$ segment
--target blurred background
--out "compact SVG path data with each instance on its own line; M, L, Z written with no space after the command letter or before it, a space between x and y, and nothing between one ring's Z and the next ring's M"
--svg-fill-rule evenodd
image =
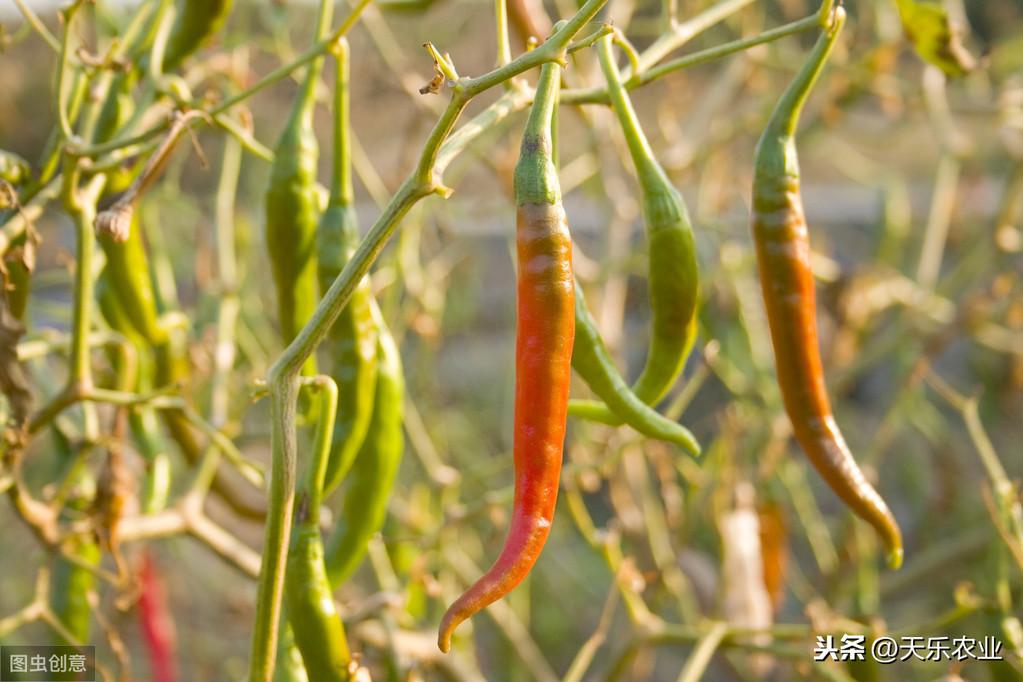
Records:
M712 618L747 627L779 626L775 637L730 635L702 679L1021 679L1019 667L913 661L871 669L813 664L808 625L835 631L1000 638L1009 652L1005 620L1023 611L1018 549L997 521L1004 498L993 494L992 455L1017 486L1023 468L1023 2L948 2L979 67L952 79L914 54L892 0L849 2L846 33L806 109L798 139L817 284L821 346L838 423L906 534L906 563L898 573L884 570L873 536L826 488L791 439L776 383L748 224L753 147L772 106L815 38L805 33L666 76L631 93L653 147L688 202L699 250L702 282L699 338L683 379L662 407L693 430L707 452L701 463L630 431L570 419L562 495L550 540L529 581L464 627L457 652L443 658L434 647L435 628L445 606L497 556L510 512L514 333L513 205L510 184L525 114L511 115L461 153L444 176L454 196L427 198L409 214L373 271L373 285L402 350L407 380L406 452L386 527L355 578L336 593L353 646L378 679L597 679L676 680ZM478 0L438 0L402 10L369 8L351 33L357 208L364 231L411 168L446 96L417 94L433 75L425 40L448 52L461 74L476 75L494 66L493 6ZM614 116L605 106L563 106L559 126L562 187L588 301L624 374L632 380L642 367L647 338L644 235L633 168ZM195 149L183 143L140 209L157 276L171 278L187 316L198 410L205 412L219 298L214 275L214 195L225 135L200 125ZM256 585L191 537L171 537L149 543L165 583L177 633L180 680L242 679L246 671ZM228 432L248 457L267 461L269 404L250 399L251 388L280 351L262 225L268 163L246 154L234 209L241 302ZM223 32L197 59L218 71L195 91L243 87L308 47L315 9L310 3L239 0ZM37 160L53 125L53 53L26 27L12 0L0 2L0 148ZM68 327L74 227L55 209L37 218L41 242L28 314L29 335ZM0 619L24 606L47 554L6 502L0 504ZM801 18L817 8L803 0L733 3L735 10L680 49L682 55ZM151 679L136 615L103 592L96 638L99 656L113 665L118 640L135 679ZM272 147L299 84L288 78L246 102L255 138ZM642 50L665 30L662 7L648 0L611 0L605 13ZM125 25L127 3L98 2L80 29L87 45ZM321 183L330 175L329 61L317 113ZM254 549L263 532L210 497L209 515ZM592 50L581 50L565 72L566 88L603 83ZM58 389L65 370L56 360L32 365L32 380L44 396ZM45 643L53 636L39 622L11 632L4 644ZM52 455L46 438L37 438L29 453L28 477ZM698 16L711 2L679 0L677 20ZM55 32L57 3L28 1ZM546 3L551 18L570 16L574 3ZM463 122L497 98L488 92L472 103ZM676 625L657 636L651 618ZM523 50L522 36L512 33L513 55Z

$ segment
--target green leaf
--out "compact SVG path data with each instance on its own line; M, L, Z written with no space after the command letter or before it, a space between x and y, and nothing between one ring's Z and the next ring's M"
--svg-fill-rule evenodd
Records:
M925 0L896 0L904 31L919 55L925 61L938 67L949 77L961 76L977 67L977 61L962 44L960 33L957 26L951 22L947 12L942 4Z

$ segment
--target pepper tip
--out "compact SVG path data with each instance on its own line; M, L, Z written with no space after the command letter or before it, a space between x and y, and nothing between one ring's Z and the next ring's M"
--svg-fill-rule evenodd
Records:
M460 621L455 619L452 614L451 609L449 609L442 618L438 631L438 638L437 642L439 650L443 653L449 653L451 646L451 640L454 629L456 628Z
M898 570L902 565L904 554L904 549L900 546L894 548L888 553L887 560L888 565L891 570Z

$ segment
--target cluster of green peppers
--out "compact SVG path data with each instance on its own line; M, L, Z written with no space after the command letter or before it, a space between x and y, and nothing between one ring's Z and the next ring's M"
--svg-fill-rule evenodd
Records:
M368 278L362 281L332 328L324 347L337 388L326 392L319 405L317 442L298 491L286 572L286 622L280 642L276 677L295 680L301 667L310 680L347 680L350 661L342 624L330 593L359 567L372 535L381 528L403 449L402 421L404 385L400 354L375 303ZM318 63L312 66L278 145L267 200L267 237L279 298L282 332L287 342L300 330L314 310L320 288L327 289L351 257L359 240L352 188L349 132L349 49L342 39L334 50L337 66L334 87L334 137L332 175L327 209L317 218L315 186L315 138L311 127ZM338 521L325 547L317 524L320 502L347 479ZM292 641L300 656L289 650Z

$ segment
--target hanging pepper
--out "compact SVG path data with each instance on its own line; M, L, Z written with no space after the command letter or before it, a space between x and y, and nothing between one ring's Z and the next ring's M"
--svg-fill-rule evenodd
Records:
M233 0L178 0L176 17L166 46L162 68L164 72L172 70L221 29L231 11Z
M168 339L167 330L160 320L146 252L137 211L132 214L130 229L125 240L121 241L109 232L98 232L97 239L106 256L104 276L108 283L110 292L120 303L120 311L125 315L132 326L146 342L155 346L165 344Z
M887 547L889 564L896 569L901 563L903 552L900 530L886 503L864 477L835 422L826 389L817 336L814 280L811 268L808 234L800 195L798 159L794 136L802 107L837 38L845 17L844 8L834 8L830 25L822 34L808 59L780 99L758 143L755 156L752 229L782 397L797 441L831 489L858 515L875 527Z
M319 527L319 512L334 426L334 416L338 407L338 386L331 380L318 376L312 385L321 393L320 418L312 456L296 498L294 520L286 570L285 591L287 620L293 632L295 642L301 653L306 672L314 681L347 680L350 657L342 623L336 610L326 572L323 544Z
M63 552L78 559L74 562L62 556L55 557L50 578L50 607L54 615L74 641L69 641L59 633L55 639L56 645L84 644L89 641L91 616L92 610L88 601L88 594L96 586L96 573L88 567L97 567L102 559L102 550L93 533L71 535L63 540ZM95 479L92 473L83 467L73 472L76 459L85 454L73 452L71 445L59 430L54 427L52 431L55 448L61 455L62 465L74 478L72 494L61 513L62 521L80 521L86 514L96 491Z
M518 265L515 420L515 489L512 520L503 550L494 565L447 610L439 627L438 646L444 653L450 649L452 633L460 623L517 587L533 567L549 535L557 497L565 434L575 323L571 241L553 157L552 122L555 115L561 67L554 62L543 65L534 101L525 129L514 180L517 214L517 245Z
M598 54L612 104L624 134L637 174L642 194L643 215L648 237L648 296L651 315L651 334L645 366L632 389L638 399L649 405L659 402L681 374L695 338L699 282L695 244L689 216L682 197L656 159L621 80L611 49L613 37L609 35L598 42ZM611 424L620 424L626 416L595 401L571 401L569 410L571 415Z
M693 435L683 426L661 415L640 400L629 388L615 367L586 304L582 290L576 281L575 288L575 316L576 334L572 357L572 366L594 392L604 401L599 407L609 407L611 411L639 432L650 437L678 444L694 456L700 455L700 447Z
M323 486L324 494L329 494L342 480L357 455L365 437L372 415L376 382L377 332L371 309L372 295L369 278L365 277L359 284L329 332L325 348L333 360L332 374L339 383L340 398L331 454ZM329 205L321 218L317 230L318 270L321 291L326 291L351 257L360 240L353 202L349 112L349 47L346 39L341 39L335 49L336 63L336 80L334 92L334 134L333 167Z
M377 381L372 419L365 439L351 468L340 514L327 545L327 572L331 586L336 588L352 575L363 559L370 539L383 525L386 517L387 504L398 470L404 446L402 426L403 422L404 382L400 353L377 308L374 304L372 308L378 331Z
M169 496L171 479L169 457L155 409L147 405L139 405L129 413L129 425L133 439L145 463L145 472L139 496L142 513L154 513L164 509ZM137 370L137 384L133 389L142 396L154 390L154 365L152 356L147 351L148 345L131 324L111 286L106 267L97 278L95 293L103 317L111 328L126 338L136 348ZM120 374L123 370L117 366L118 358L113 356L112 360L115 372Z
M310 63L301 89L295 99L288 119L277 143L265 200L266 212L266 240L277 296L279 325L284 344L290 343L312 315L319 298L317 271L316 239L318 216L316 182L318 146L313 125L316 88L323 60L317 59ZM316 34L319 40L329 27L332 3L321 2ZM311 354L304 368L306 375L316 375L316 357Z

